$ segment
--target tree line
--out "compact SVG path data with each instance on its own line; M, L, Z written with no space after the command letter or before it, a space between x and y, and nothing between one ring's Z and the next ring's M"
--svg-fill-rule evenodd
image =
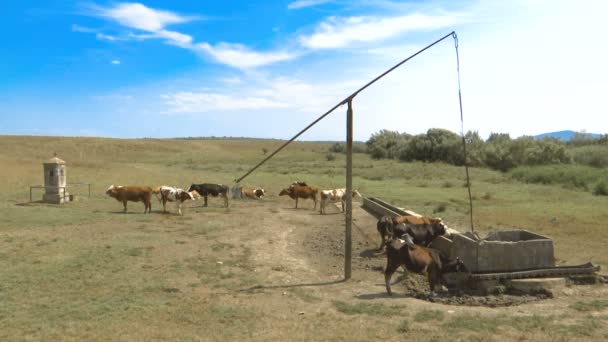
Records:
M467 162L469 166L486 167L502 171L508 171L518 166L527 166L576 163L598 167L608 167L608 133L595 139L591 134L583 133L576 133L567 143L555 138L545 138L539 139L529 136L524 136L514 139L507 133L492 133L487 140L483 140L476 131L468 131L464 137L467 153ZM373 134L364 144L356 144L353 148L355 153L368 153L373 159L397 159L403 161L443 162L455 165L464 165L463 139L460 135L445 129L433 128L423 134L413 135L385 129ZM336 143L330 147L330 152L340 153L344 151L344 143Z

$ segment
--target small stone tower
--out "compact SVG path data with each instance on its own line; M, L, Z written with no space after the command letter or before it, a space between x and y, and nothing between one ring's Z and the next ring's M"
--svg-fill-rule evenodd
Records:
M44 173L44 179L45 193L43 196L43 201L49 203L61 204L69 201L69 195L66 188L66 178L67 178L65 165L65 161L58 158L56 152L53 157L43 163Z

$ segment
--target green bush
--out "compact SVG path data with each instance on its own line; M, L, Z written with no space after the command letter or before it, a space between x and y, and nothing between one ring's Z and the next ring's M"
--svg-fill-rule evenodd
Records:
M593 184L595 184L605 179L606 173L604 170L582 165L571 164L569 165L563 165L521 166L516 168L510 172L510 176L514 179L521 181L530 183L549 184L561 184L570 187L587 189Z
M606 181L602 180L603 181L598 182L594 188L593 193L595 195L608 196L608 184Z
M596 167L608 167L608 146L602 145L591 145L589 146L585 146L573 148L568 151L572 154L574 162L581 164Z

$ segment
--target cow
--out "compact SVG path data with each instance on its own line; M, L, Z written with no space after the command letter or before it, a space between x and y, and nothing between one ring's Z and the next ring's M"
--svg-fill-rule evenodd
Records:
M116 186L112 185L105 191L106 195L114 198L118 201L123 203L124 208L124 212L127 212L127 202L130 201L137 202L142 201L145 206L144 213L151 213L151 204L152 188L144 186Z
M381 245L379 249L382 250L383 246L386 242L388 237L398 238L407 233L411 236L415 244L421 245L427 247L437 236L445 234L447 229L441 218L433 218L418 216L409 215L405 216L397 216L392 218L387 216L380 218L377 224L377 229L381 237Z
M194 191L198 192L204 199L204 207L208 207L208 196L210 195L214 197L220 196L224 198L224 207L228 207L229 203L228 202L228 186L221 184L215 184L205 183L203 184L192 184L187 191L189 192Z
M388 216L383 216L378 220L377 225L377 230L381 238L381 242L378 251L382 251L386 244L393 236L393 227L392 218Z
M319 189L315 187L306 186L298 185L292 185L288 188L284 189L278 194L281 196L288 195L290 198L295 199L295 207L297 210L298 204L298 198L307 199L312 199L314 202L314 209L316 209L317 201L317 196Z
M385 269L385 282L387 293L392 296L390 281L393 274L399 266L405 265L405 268L409 271L427 276L430 288L431 294L434 294L435 286L443 284L443 274L453 272L468 272L467 268L459 258L452 260L444 256L437 250L430 248L423 247L401 239L391 239L387 245L387 265ZM407 235L403 237L410 238Z
M260 199L265 195L265 190L261 188L248 189L242 188L240 190L241 198Z
M342 206L342 210L344 213L344 209L346 200L346 189L342 188L340 189L322 190L320 194L320 214L325 214L325 209L328 203L334 203L340 201ZM361 197L360 193L356 190L353 190L352 195L353 199L358 196Z
M154 194L160 194L163 207L163 212L166 212L166 202L177 202L178 212L180 215L182 214L181 209L182 203L187 200L195 200L194 194L197 192L195 191L188 192L180 188L176 188L167 186L162 186L153 190Z

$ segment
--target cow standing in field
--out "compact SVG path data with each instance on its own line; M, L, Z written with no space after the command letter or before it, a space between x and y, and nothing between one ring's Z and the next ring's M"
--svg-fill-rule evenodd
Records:
M241 198L260 199L265 195L265 190L261 188L257 188L251 189L241 188L240 190L240 194Z
M326 190L322 190L320 194L320 214L325 214L325 209L328 203L334 203L340 201L341 203L343 213L344 212L346 197L346 189L342 188L340 189ZM353 199L358 196L361 197L360 193L356 190L353 190L352 195Z
M144 213L148 212L149 214L151 211L151 204L152 188L144 186L117 186L111 185L106 191L107 195L114 198L118 201L123 203L125 213L127 210L127 202L130 201L136 202L143 201L145 206Z
M408 271L428 276L431 294L434 294L435 286L443 284L443 274L453 272L467 272L467 268L458 257L454 261L444 256L437 250L420 246L404 240L398 239L392 239L387 245L387 265L385 269L385 282L387 293L392 296L390 281L393 274L399 266L404 265ZM410 238L406 234L405 238Z
M181 207L184 201L191 200L195 200L194 191L188 192L180 188L176 188L167 186L162 186L153 190L154 194L160 194L163 207L163 212L166 212L166 202L177 202L178 212L181 216Z
M413 239L413 243L427 247L437 236L445 234L447 228L441 218L433 218L418 216L408 215L392 217L385 216L380 218L377 224L377 229L381 237L381 244L379 250L382 250L387 240L391 238L399 238L407 233Z
M297 210L298 204L298 198L307 199L312 199L314 202L314 209L316 209L317 201L317 194L319 191L319 189L315 187L305 186L299 185L295 184L297 185L292 185L288 188L282 190L278 195L281 196L287 195L296 201L295 206Z
M216 197L221 196L224 200L224 207L228 207L229 203L228 202L228 193L229 189L228 186L221 184L215 184L206 183L202 184L192 184L187 191L190 192L194 190L200 194L204 199L204 207L208 207L208 196Z

